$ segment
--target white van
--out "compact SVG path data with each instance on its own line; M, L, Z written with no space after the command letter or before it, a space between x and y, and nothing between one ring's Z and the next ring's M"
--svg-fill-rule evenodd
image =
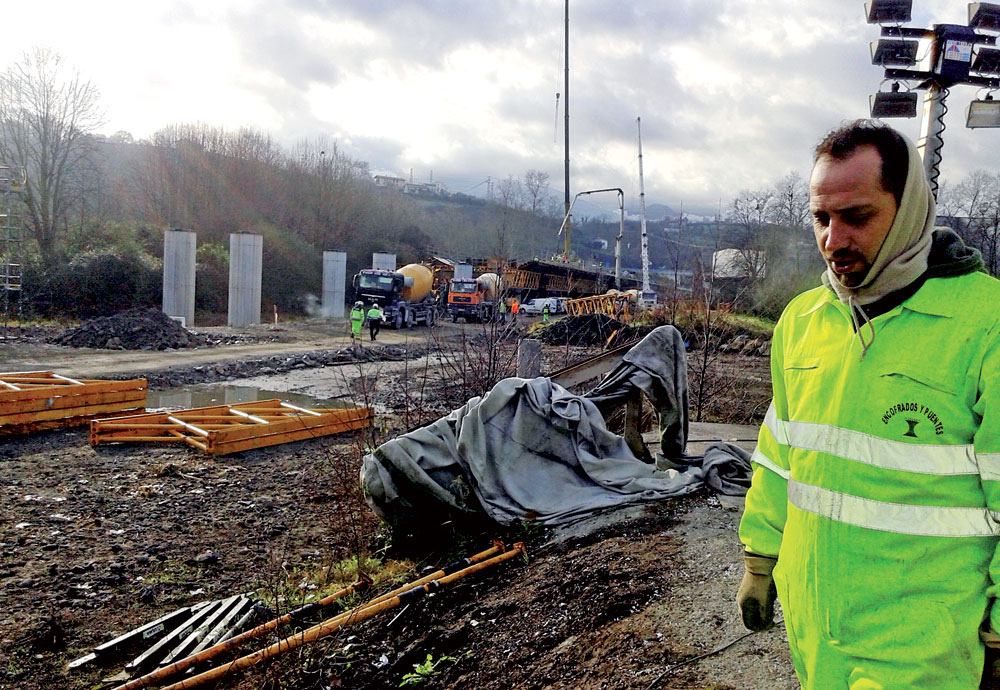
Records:
M530 315L538 315L542 314L543 307L548 303L550 315L554 315L559 312L559 306L558 298L535 298L524 304L520 307L521 312Z

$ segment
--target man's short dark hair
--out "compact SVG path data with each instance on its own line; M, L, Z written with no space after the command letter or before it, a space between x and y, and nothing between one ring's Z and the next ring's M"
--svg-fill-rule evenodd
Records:
M898 207L900 205L908 174L909 153L906 141L896 130L876 120L859 119L834 130L827 134L817 146L814 153L814 163L822 156L826 155L836 160L846 160L861 146L870 145L876 148L882 161L881 180L883 190L893 193Z

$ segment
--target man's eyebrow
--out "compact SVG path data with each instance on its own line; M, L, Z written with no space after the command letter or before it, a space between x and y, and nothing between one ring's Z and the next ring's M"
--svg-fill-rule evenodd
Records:
M842 208L830 209L826 209L826 212L831 213L835 213L841 215L856 214L867 213L875 210L875 206L871 204L862 204L854 206L850 206Z

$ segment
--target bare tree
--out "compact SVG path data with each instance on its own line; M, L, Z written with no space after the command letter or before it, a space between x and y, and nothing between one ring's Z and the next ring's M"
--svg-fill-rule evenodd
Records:
M737 234L735 249L739 251L741 267L745 272L747 281L750 286L756 285L764 275L766 255L765 248L765 221L772 213L775 200L773 189L760 189L762 190L742 191L731 203L727 219L733 224Z
M965 240L981 251L987 269L992 275L996 275L1000 269L1000 176L980 170L971 172L958 184L941 192L942 201L939 205L943 215L950 216L952 226L962 235Z
M92 131L102 123L98 88L65 66L61 57L47 48L35 48L0 76L0 155L6 163L23 167L27 172L25 191L27 210L25 217L29 229L37 242L45 265L55 264L58 250L57 241L59 233L67 228L74 205L84 194L85 164L93 149Z
M524 174L523 186L526 193L529 209L532 214L538 213L543 207L549 185L549 174L535 169L530 169Z
M523 209L524 191L520 181L509 176L500 182L498 186L499 194L497 201L501 209L500 223L496 230L497 241L496 248L496 254L502 257L507 255L507 236L513 220L513 211Z
M786 247L791 247L791 253L794 257L794 270L801 270L803 246L810 247L812 238L809 207L809 193L808 184L797 171L792 171L780 180L772 190L773 196L768 211L767 219L776 226L786 228L788 232Z

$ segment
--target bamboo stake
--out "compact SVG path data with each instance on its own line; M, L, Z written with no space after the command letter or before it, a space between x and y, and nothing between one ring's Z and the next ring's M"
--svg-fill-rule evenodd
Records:
M405 599L416 598L437 589L441 585L448 584L473 573L522 554L525 546L520 542L515 544L511 550L446 576L438 580L434 580L396 596L360 610L346 621L339 616L300 633L224 665L163 688L163 690L188 690L224 676L231 672L238 671L331 634L346 624L361 622L399 605Z
M316 602L306 605L236 636L218 643L197 654L187 657L112 689L113 690L134 690L142 688L185 670L193 665L206 661L235 648L245 641L259 637L276 628L286 624L317 609L328 605L352 592L369 586L371 581L366 578ZM397 595L438 577L445 576L449 567L456 567L454 564L379 597L361 608L363 608ZM505 545L497 539L491 548L458 562L471 564L483 561L503 551Z

